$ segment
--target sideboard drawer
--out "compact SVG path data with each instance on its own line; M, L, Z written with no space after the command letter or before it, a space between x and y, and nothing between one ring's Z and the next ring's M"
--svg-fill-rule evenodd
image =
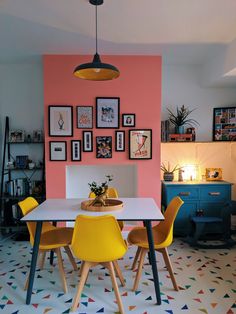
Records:
M200 199L205 201L216 202L224 202L230 199L230 191L228 187L224 186L208 186L203 189L200 189Z
M180 187L176 187L168 191L170 201L173 197L178 196L184 201L191 200L195 200L199 199L199 189L194 187L186 186L186 187L184 186Z

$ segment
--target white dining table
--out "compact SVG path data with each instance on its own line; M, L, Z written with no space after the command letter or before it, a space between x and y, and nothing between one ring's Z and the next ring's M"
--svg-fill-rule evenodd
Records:
M157 304L161 305L160 288L158 274L152 231L152 221L161 221L165 219L153 198L145 198L137 197L135 198L118 198L123 202L123 206L120 210L102 212L86 211L81 209L81 202L87 199L81 199L83 198L75 199L48 199L41 204L28 214L24 216L21 220L27 222L36 222L36 226L35 237L31 262L30 272L26 300L26 304L30 304L36 267L38 252L43 221L44 222L48 221L53 223L75 221L78 215L82 215L97 216L109 214L113 215L117 220L128 221L143 221L145 227L146 227L149 246L149 260L152 267L154 285Z

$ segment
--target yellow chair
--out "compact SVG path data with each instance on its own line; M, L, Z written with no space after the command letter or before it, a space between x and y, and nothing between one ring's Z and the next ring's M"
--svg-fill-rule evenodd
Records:
M118 193L116 189L112 187L109 187L107 192L108 198L118 198ZM120 227L121 231L122 229L123 231L124 223L123 221L118 221L118 223ZM90 192L89 197L90 198L95 198L96 196L94 192Z
M156 225L152 229L153 234L154 246L155 250L162 253L164 260L175 290L179 290L178 286L175 279L170 259L169 258L167 247L170 246L173 240L173 227L174 221L178 212L180 208L184 202L178 197L174 197L171 201L167 207L164 214L165 220ZM141 276L143 266L146 253L149 251L149 247L148 242L146 228L144 227L135 227L128 235L128 242L133 245L137 245L138 246L137 250L132 267L133 271L139 258L139 264L132 291L137 291L139 281Z
M99 264L103 265L104 267L108 268L110 275L120 313L123 314L124 311L115 276L114 267L119 277L122 276L121 272L118 266L117 260L122 257L123 257L127 250L126 242L123 240L119 226L116 220L113 216L109 215L94 217L82 215L79 215L76 219L71 247L73 252L76 257L83 261L81 276L80 282L75 296L71 310L75 311L78 305L82 291L88 275L90 268Z
M62 228L53 226L50 222L43 222L42 229L39 247L39 253L42 254L42 259L40 264L40 268L42 269L45 261L46 252L52 250L56 252L58 259L58 264L62 282L65 294L67 291L67 287L62 259L60 248L64 247L65 250L74 269L77 270L77 266L75 262L74 258L69 247L72 238L73 232L73 228ZM27 197L26 199L18 203L18 204L21 209L23 216L24 216L30 212L39 205L37 201L32 197ZM27 225L30 236L30 242L33 247L34 242L34 238L36 227L36 222L27 222ZM28 285L28 278L25 285L25 290L27 289Z

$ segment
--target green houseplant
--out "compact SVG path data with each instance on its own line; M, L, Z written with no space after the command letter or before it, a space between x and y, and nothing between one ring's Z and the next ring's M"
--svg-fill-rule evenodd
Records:
M173 168L171 167L169 161L167 165L167 167L163 162L161 165L161 167L160 167L164 174L163 173L163 177L164 181L173 181L174 177L174 172L182 168L178 165L175 165Z
M107 180L104 182L103 182L99 185L97 182L93 181L92 183L88 183L89 187L90 187L90 191L94 193L96 197L99 196L104 193L105 189L108 188L109 182L111 182L113 180L113 176L111 175L106 175Z
M176 132L177 133L181 134L184 133L184 125L187 125L191 127L195 125L199 125L199 123L194 119L189 118L189 115L196 109L190 110L183 105L179 108L178 106L176 109L176 113L175 113L171 110L167 108L167 110L169 114L169 121L175 126Z

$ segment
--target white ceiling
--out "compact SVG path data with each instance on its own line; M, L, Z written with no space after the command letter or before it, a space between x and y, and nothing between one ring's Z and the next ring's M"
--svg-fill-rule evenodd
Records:
M165 63L177 64L181 63L202 64L211 58L221 54L236 37L236 0L104 0L104 4L98 8L99 53L104 54L143 54L152 55L161 54ZM95 8L86 0L0 0L0 61L5 62L9 60L45 54L93 54L95 47Z

